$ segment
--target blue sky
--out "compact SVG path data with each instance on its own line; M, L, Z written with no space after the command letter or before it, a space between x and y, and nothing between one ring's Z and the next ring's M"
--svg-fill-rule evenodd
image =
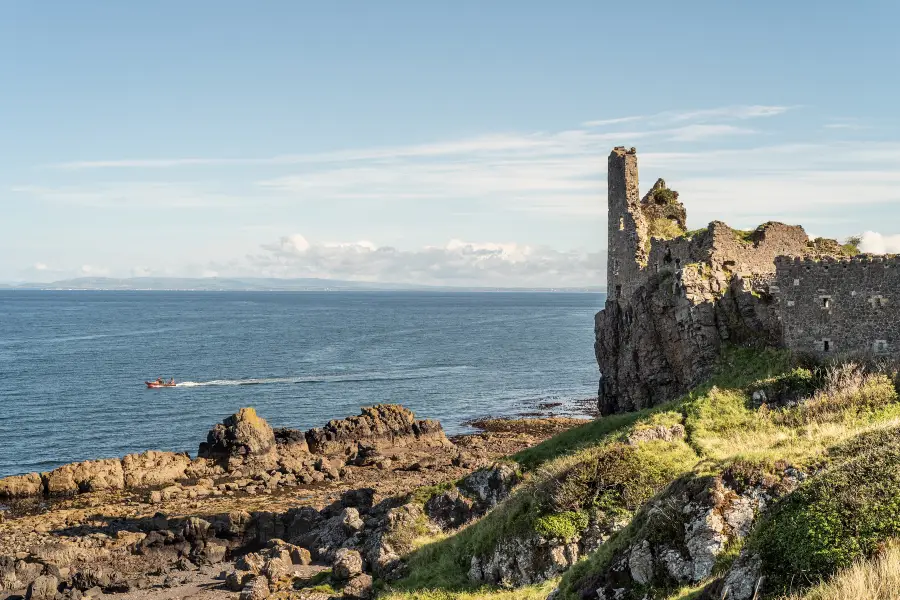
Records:
M746 229L770 218L803 224L811 234L841 238L865 231L869 250L900 251L900 119L898 115L900 44L895 33L900 9L892 2L798 3L527 1L236 2L223 0L182 2L0 2L0 281L49 280L80 275L303 276L429 283L519 285L602 285L605 268L605 160L613 145L638 147L643 190L660 176L681 193L693 228L719 218Z

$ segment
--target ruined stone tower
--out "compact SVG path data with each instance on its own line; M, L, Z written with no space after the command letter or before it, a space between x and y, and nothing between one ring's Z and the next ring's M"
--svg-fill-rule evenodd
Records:
M645 240L647 229L640 206L637 156L635 148L615 147L609 156L608 161L608 243L607 288L610 297L626 303L635 287L640 281L639 272L646 261Z

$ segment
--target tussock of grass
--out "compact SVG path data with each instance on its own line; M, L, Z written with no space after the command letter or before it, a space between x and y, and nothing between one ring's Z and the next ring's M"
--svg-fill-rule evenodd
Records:
M850 567L840 572L829 581L818 585L803 594L791 595L787 600L895 600L900 597L900 545L894 542L887 545L883 552L869 560L858 560Z
M663 217L653 219L649 222L648 233L648 237L667 240L676 238L684 234L684 230L675 220Z
M662 407L638 412L612 415L594 420L585 424L568 430L535 446L524 450L511 457L526 471L531 471L555 459L604 442L612 434L632 425L641 419L646 417L654 412L658 412Z
M427 589L411 591L392 591L379 596L379 600L545 600L556 584L556 580L550 580L542 584L525 586L512 590L498 590L494 588L485 587L479 590L457 592L439 589Z

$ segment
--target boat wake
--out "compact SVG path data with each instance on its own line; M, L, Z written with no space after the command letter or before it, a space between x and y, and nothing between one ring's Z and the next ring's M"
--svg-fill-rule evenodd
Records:
M472 367L466 366L450 366L446 367L436 367L389 372L334 374L299 377L256 378L238 379L224 379L201 382L188 381L176 383L176 387L183 388L214 386L269 385L280 385L352 382L404 380L430 378L462 372Z

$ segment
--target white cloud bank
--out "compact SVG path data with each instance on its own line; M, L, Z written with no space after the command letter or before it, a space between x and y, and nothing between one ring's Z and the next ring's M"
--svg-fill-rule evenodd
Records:
M895 254L900 253L900 234L892 235L886 235L872 231L866 231L861 236L861 242L859 246L861 252L877 254Z
M247 257L250 271L267 277L294 278L306 277L436 285L519 287L571 287L595 285L602 281L606 266L605 253L591 253L583 251L560 251L545 247L506 243L477 243L453 240L440 247L426 247L415 250L402 250L365 241L346 243L312 243L299 233L263 246L260 253Z

